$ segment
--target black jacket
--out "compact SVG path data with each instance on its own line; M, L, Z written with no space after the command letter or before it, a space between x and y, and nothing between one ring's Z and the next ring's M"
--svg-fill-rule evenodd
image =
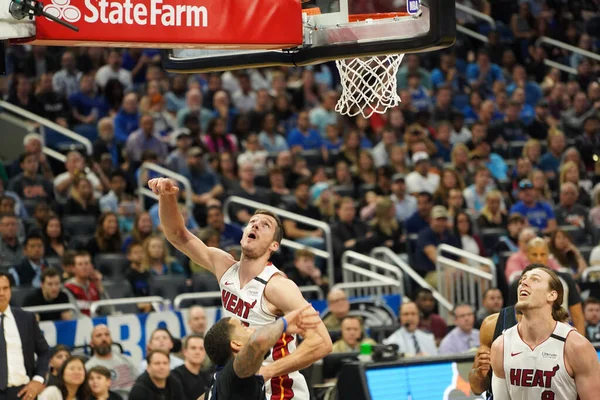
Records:
M46 377L50 359L50 352L49 347L39 327L35 314L25 311L18 307L11 307L11 311L14 316L21 339L24 364L27 376L31 379L36 376Z
M128 398L130 400L179 400L184 398L184 394L179 382L175 377L171 376L167 377L167 383L165 389L159 389L151 380L147 372L145 372L137 378L136 382L131 391Z
M31 285L32 281L35 277L36 273L30 263L29 259L25 258L22 262L14 267L15 270L19 277L19 286L26 286ZM43 268L48 265L43 258L41 262Z

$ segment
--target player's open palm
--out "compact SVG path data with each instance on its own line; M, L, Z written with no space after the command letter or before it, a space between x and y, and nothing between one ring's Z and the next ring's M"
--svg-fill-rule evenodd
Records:
M165 195L176 194L179 190L177 185L173 180L166 178L153 178L148 183L149 188L157 195Z
M309 304L288 313L284 317L288 324L286 333L291 334L301 333L307 330L316 328L320 322L320 318L318 312Z

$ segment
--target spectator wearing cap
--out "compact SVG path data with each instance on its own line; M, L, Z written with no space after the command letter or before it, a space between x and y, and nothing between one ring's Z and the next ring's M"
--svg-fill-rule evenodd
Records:
M548 101L542 98L543 99L539 100L535 106L535 114L533 119L527 128L528 133L531 138L540 140L544 140L546 139L551 128L557 125L558 121L554 120L554 119L550 114Z
M24 300L23 307L41 306L61 304L65 304L70 302L67 294L62 290L60 273L55 268L46 268L41 274L40 280L41 282L39 289L32 290ZM63 310L65 311L46 312L38 314L39 321L46 321L69 320L73 318L72 310Z
M561 159L566 146L566 142L564 134L559 129L552 129L548 135L548 144L547 151L540 159L540 168L546 175L550 179L554 179L558 174L561 162Z
M431 221L429 226L420 231L418 237L416 245L416 261L417 271L433 286L437 285L435 273L437 253L436 249L441 244L447 244L458 248L462 247L460 241L452 233L448 228L448 213L446 208L442 206L434 206L431 211Z
M187 162L187 153L193 143L193 139L190 130L186 128L180 128L172 134L175 143L175 148L167 157L165 161L166 167L173 171L183 175L189 173Z
M118 166L123 162L122 149L122 145L117 142L114 133L114 119L106 117L99 120L97 125L98 135L98 139L94 142L93 149L93 155L96 162L100 162L102 155L107 153L110 154L110 158L113 166Z
M165 143L159 138L157 133L154 128L154 120L152 116L148 114L144 114L140 119L140 128L129 135L126 142L126 151L130 162L135 163L141 162L142 153L147 150L153 151L159 159L164 159L167 155L167 149Z
M405 176L402 174L395 174L392 178L392 183L391 187L392 193L391 198L396 208L396 219L402 223L415 213L417 209L417 201L414 196L406 192L406 187Z
M35 288L40 288L41 284L41 279L42 273L47 266L48 265L44 259L44 244L43 237L38 232L33 232L26 237L23 250L24 258L22 262L13 266L10 270L16 286L31 286Z
M519 201L511 208L510 213L518 213L524 216L527 220L529 225L545 232L551 233L556 229L557 225L556 219L553 210L549 203L542 201L537 201L535 190L531 181L527 179L519 181Z
M15 176L9 181L7 190L16 193L21 200L28 201L52 203L54 199L54 191L51 182L47 180L38 174L39 167L38 156L33 153L23 153L19 158L19 163L23 172Z
M306 150L319 150L320 152L323 143L323 139L318 131L310 127L310 120L308 112L303 111L299 113L295 130L291 130L288 136L288 144L293 154L294 153L299 153Z
M67 200L69 194L73 186L75 180L80 174L84 174L87 180L92 184L96 196L99 197L102 195L103 183L93 171L87 170L84 158L80 152L74 150L67 153L65 164L66 171L63 173L58 175L54 180L54 192L59 203L64 204ZM107 186L109 186L109 182L107 182Z
M596 159L600 154L600 110L596 114L586 118L583 124L583 135L578 136L577 141L577 147L581 153L582 159L588 171L595 171Z
M53 90L67 99L73 94L77 92L79 88L79 80L81 79L82 73L78 71L74 54L70 50L63 53L61 60L61 69L54 74L52 78Z
M579 92L574 96L571 108L561 113L561 126L567 137L572 138L577 138L580 134L584 127L584 123L588 118L597 114L600 109L600 101L595 102L591 108L585 92Z
M412 161L415 170L406 176L406 185L408 193L413 194L415 193L426 192L433 194L438 188L440 181L440 176L431 172L430 171L431 164L430 162L429 155L424 151L418 151L413 154Z

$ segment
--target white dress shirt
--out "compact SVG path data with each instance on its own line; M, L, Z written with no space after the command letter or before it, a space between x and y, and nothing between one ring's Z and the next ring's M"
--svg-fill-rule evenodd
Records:
M415 356L417 353L412 336L413 333L419 345L420 352L430 356L434 356L438 354L438 352L433 334L418 329L411 333L403 327L396 331L389 337L383 340L383 344L387 345L392 344L397 344L399 348L398 353L403 353L407 356Z
M21 337L13 314L9 305L4 312L5 318L4 316L3 326L7 349L7 359L11 361L8 363L8 387L16 387L28 384L30 381L25 368Z
M411 193L428 192L432 194L436 191L439 185L440 181L440 176L436 174L428 173L425 177L416 171L413 171L407 175L405 180L407 191L407 193Z

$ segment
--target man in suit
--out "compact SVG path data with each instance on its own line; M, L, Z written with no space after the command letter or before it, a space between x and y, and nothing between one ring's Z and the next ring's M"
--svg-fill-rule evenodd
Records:
M24 260L19 264L10 269L10 273L13 275L15 286L31 286L34 288L40 288L42 283L41 277L44 270L47 266L47 264L43 257L44 255L44 242L40 233L36 232L32 232L27 237L24 243Z
M50 356L49 347L40 329L34 314L9 305L11 297L11 276L0 271L0 400L34 400L44 387L44 377L47 372Z

